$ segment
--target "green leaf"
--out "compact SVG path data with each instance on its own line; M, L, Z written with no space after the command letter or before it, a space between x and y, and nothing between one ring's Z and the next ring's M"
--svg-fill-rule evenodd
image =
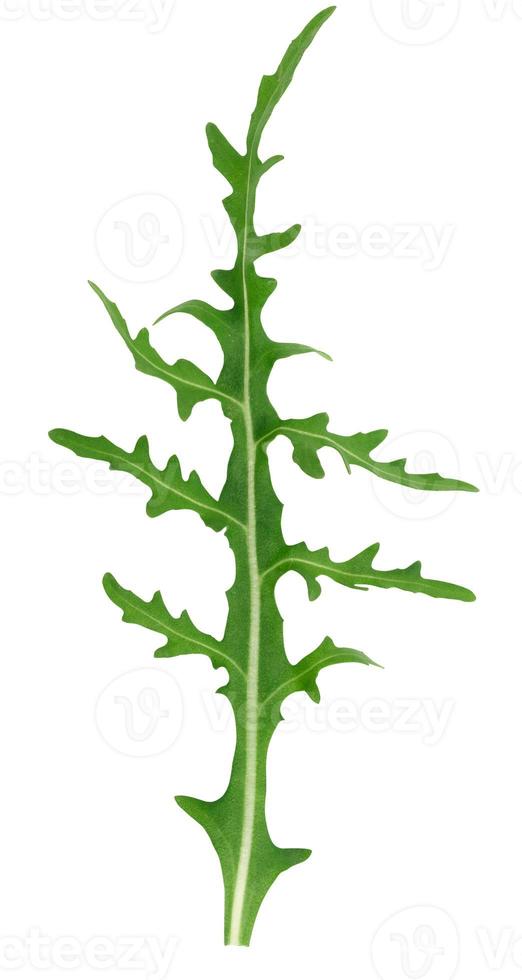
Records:
M155 517L175 509L187 509L196 511L208 526L218 531L232 524L244 529L245 525L238 515L225 512L205 489L196 473L192 472L187 481L182 478L180 463L175 455L170 458L164 471L159 469L151 462L147 436L140 436L133 451L127 452L103 437L89 437L69 430L55 429L48 434L54 442L71 450L78 456L109 462L110 469L129 473L151 489L152 494L147 504L148 516Z
M237 568L234 582L227 594L229 609L224 639L219 642L196 629L186 612L174 619L158 592L148 602L123 589L111 575L103 579L108 596L122 609L125 620L163 635L167 642L155 654L163 658L187 653L206 654L215 667L227 667L229 679L222 689L231 703L236 723L236 745L227 789L219 799L210 801L178 796L179 806L205 829L220 859L225 891L225 942L248 946L261 902L280 873L306 860L311 851L301 847L281 847L273 842L266 819L267 757L271 740L281 718L281 705L288 695L302 690L315 700L319 699L318 674L326 666L343 663L373 664L366 655L349 647L337 647L329 637L299 663L291 665L285 651L283 623L275 598L275 585L283 573L293 569L305 577L312 600L319 594L322 575L353 589L390 588L471 602L474 594L459 586L422 577L419 562L403 569L383 570L373 567L379 546L375 545L346 562L333 562L326 548L312 553L304 544L287 547L281 531L282 506L273 489L266 445L280 432L293 442L295 461L312 477L324 475L318 452L323 446L337 449L348 467L358 465L385 479L423 490L475 489L469 485L434 474L409 474L404 460L379 463L371 455L387 435L382 431L343 437L329 433L326 414L303 420L281 420L267 396L267 385L273 367L279 359L313 351L308 346L271 340L263 324L265 305L277 286L275 279L260 276L255 265L260 257L291 244L299 233L298 223L283 231L259 235L254 222L259 180L284 157L278 154L263 161L259 155L260 139L273 110L290 83L301 58L334 9L330 7L315 16L288 49L275 73L262 78L243 153L234 147L214 123L207 126L207 138L214 165L228 183L229 191L223 202L237 241L233 268L217 270L211 275L232 302L224 311L198 299L174 304L159 319L178 313L190 314L214 332L223 350L223 367L216 383L187 360L168 365L152 346L146 328L133 339L116 305L93 285L140 371L167 382L176 391L180 418L187 419L196 403L212 397L218 400L231 423L233 443L225 485L217 502L205 490L195 473L184 481L175 455L161 471L152 463L145 436L128 453L102 437L86 437L64 430L53 430L51 438L80 455L105 460L110 466L133 474L151 489L148 512L153 515L184 506L196 510L215 532L225 528Z
M186 611L177 620L170 614L159 591L155 593L149 602L138 597L132 592L122 588L112 574L106 573L103 579L103 586L110 600L123 611L123 622L142 626L165 637L167 641L165 645L156 650L154 657L159 658L169 658L181 655L198 654L208 656L215 668L226 667L229 671L242 674L241 668L227 653L223 645L210 636L196 629Z
M380 548L380 544L374 544L348 561L339 563L333 562L327 548L312 552L303 544L285 547L286 554L276 563L264 572L264 576L276 580L288 570L297 571L306 579L311 600L317 598L321 591L318 579L321 575L327 576L340 584L353 589L366 590L371 586L385 589L395 588L414 593L420 593L434 597L458 600L467 602L474 601L476 597L470 590L447 582L423 578L421 572L421 564L418 560L404 569L383 570L374 568L373 562Z
M300 34L289 46L274 75L264 76L261 82L256 106L252 115L247 137L247 147L251 153L256 153L262 133L275 107L282 97L291 82L297 67L306 51L323 25L335 11L335 6L330 6L319 13L311 20Z
M189 417L195 404L210 398L216 398L224 404L237 404L237 400L228 393L214 384L207 375L191 362L181 359L169 366L160 356L150 343L148 329L142 328L134 340L131 336L127 325L115 303L109 300L95 284L90 282L92 288L102 301L115 327L133 356L136 368L143 373L163 380L173 387L177 394L179 415L184 421Z
M239 945L247 945L261 904L268 891L280 874L305 861L311 856L311 850L304 848L282 848L274 844L267 828L264 807L256 807L253 822L253 838L255 842L250 859L248 887L242 909L243 932L239 938ZM176 796L176 802L187 814L205 829L219 857L225 886L229 882L237 879L238 873L237 852L233 841L242 832L241 810L237 806L244 793L244 784L237 769L233 769L229 786L223 797L215 801L207 801L185 796ZM229 888L225 887L225 923L234 923L234 892Z
M314 702L319 703L320 699L320 693L317 683L318 674L324 669L330 666L347 663L355 663L367 666L379 666L365 654L357 650L337 647L330 638L326 637L319 647L314 651L306 656L293 667L291 678L274 690L268 699L269 703L276 701L280 704L282 699L293 693L306 692Z
M206 129L207 139L213 158L214 164L221 174L226 178L232 187L241 179L244 168L245 158L231 144L215 124L209 123Z
M468 483L442 476L436 473L419 474L406 472L406 459L384 462L377 461L371 458L371 453L384 442L388 434L387 430L380 430L348 436L341 436L331 433L327 429L329 418L325 412L306 419L291 419L282 421L259 440L265 444L279 434L287 436L294 446L293 458L305 473L314 478L320 478L325 475L318 453L320 449L326 447L334 449L342 456L349 473L352 465L359 466L384 479L414 489L428 491L467 491L476 492L477 488Z
M154 322L154 326L171 315L177 313L183 313L191 315L200 321L214 332L218 339L223 339L231 328L227 311L222 311L201 300L191 300L170 309L157 318Z

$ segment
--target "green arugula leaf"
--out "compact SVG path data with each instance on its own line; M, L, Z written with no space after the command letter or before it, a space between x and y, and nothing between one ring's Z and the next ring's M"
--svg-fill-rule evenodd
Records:
M245 524L238 515L223 510L218 503L204 488L197 474L193 472L187 481L183 479L179 462L176 456L171 457L164 470L158 470L151 461L147 436L140 436L132 452L127 452L103 437L89 437L69 430L57 429L49 433L51 439L56 443L70 449L78 456L105 461L110 464L110 469L129 473L150 488L152 494L147 504L148 516L155 517L172 510L187 509L196 511L210 528L219 531L232 523L246 530Z
M404 569L385 570L375 569L373 562L380 548L380 544L374 544L346 562L339 563L333 562L327 548L312 552L303 543L295 546L287 546L281 559L265 571L263 575L275 581L287 571L293 570L299 572L306 580L311 600L317 599L321 592L319 577L326 576L340 584L352 589L367 591L370 586L384 589L393 588L414 593L421 593L437 598L444 598L469 602L475 600L475 595L468 589L446 582L423 578L421 574L421 564L418 560Z
M198 401L216 399L231 422L233 445L225 484L218 501L207 492L194 472L184 481L178 460L174 455L162 471L151 461L147 437L141 436L131 452L121 449L104 437L91 437L60 429L51 431L51 439L79 455L106 461L112 469L129 472L152 491L146 510L152 517L179 508L195 510L214 531L224 530L236 561L236 578L228 593L229 610L224 638L219 642L198 630L186 612L174 619L157 591L149 602L122 588L110 574L103 578L109 598L123 611L123 620L164 635L166 642L155 654L162 659L190 653L207 655L215 667L225 667L229 677L222 689L231 703L236 723L236 745L228 787L220 800L206 801L178 795L178 804L205 829L220 859L225 891L225 942L248 946L261 903L278 874L304 861L311 852L305 848L281 848L272 841L266 819L267 752L281 717L281 704L291 694L304 691L315 701L319 700L318 675L325 667L343 663L378 666L364 653L347 647L337 647L329 637L297 664L291 665L285 651L282 619L275 600L275 586L280 576L291 569L304 576L311 600L319 596L322 575L359 592L374 586L469 602L474 594L459 586L422 577L418 561L405 569L383 570L374 567L378 544L345 562L333 562L327 549L312 552L304 544L286 545L281 530L282 506L272 487L267 446L280 433L291 439L295 461L311 478L324 476L318 452L324 446L339 451L347 467L359 466L384 479L420 490L475 490L471 485L434 474L409 474L405 459L382 463L371 456L386 438L385 430L349 436L330 434L325 413L309 419L280 419L267 395L267 382L277 360L303 353L323 354L304 345L274 341L266 334L262 321L263 308L276 287L276 280L258 275L256 259L289 245L300 232L297 223L284 232L257 235L254 217L259 181L283 157L277 154L263 161L259 155L260 139L273 110L290 83L301 58L335 8L329 7L314 17L288 49L275 73L262 78L243 153L235 148L214 124L207 126L207 138L215 166L231 189L223 203L235 233L237 249L234 266L211 275L232 302L224 311L198 299L175 304L155 322L180 312L196 318L214 333L223 351L223 367L216 383L186 359L169 366L151 344L148 329L141 329L134 340L116 305L91 283L141 372L167 382L176 391L179 415L185 421Z
M111 574L107 573L103 580L103 586L109 598L122 609L124 622L142 626L165 637L167 642L154 653L155 658L170 658L191 653L208 656L215 668L224 667L233 672L244 676L241 668L227 652L224 645L196 628L185 611L177 620L171 616L159 591L155 593L152 599L148 602L140 598L130 591L123 589Z
M324 477L324 471L318 455L319 449L326 447L334 449L341 455L349 473L352 465L359 466L384 479L414 489L432 491L467 491L476 492L477 488L470 484L454 479L443 477L436 473L419 474L406 472L406 459L401 459L389 462L379 462L371 458L371 453L384 442L388 434L388 430L378 430L367 433L360 433L350 436L341 436L328 432L329 417L325 412L306 419L293 419L281 421L277 426L260 439L261 444L267 444L279 434L287 436L294 446L293 459L307 475L316 478Z
M282 684L272 692L268 701L280 704L282 699L293 693L306 692L314 702L320 703L320 693L317 683L317 679L320 672L327 667L347 663L356 663L368 666L379 666L362 652L357 650L337 647L330 638L326 637L319 647L314 651L306 656L294 666L291 678Z
M150 343L148 329L142 328L134 340L131 336L126 323L115 303L108 299L99 287L90 281L91 287L101 300L118 332L133 355L136 368L141 372L165 381L176 390L178 401L178 410L180 417L184 421L188 419L196 403L212 398L220 399L224 403L238 404L236 400L228 393L214 384L208 376L191 362L182 359L169 366L160 356Z

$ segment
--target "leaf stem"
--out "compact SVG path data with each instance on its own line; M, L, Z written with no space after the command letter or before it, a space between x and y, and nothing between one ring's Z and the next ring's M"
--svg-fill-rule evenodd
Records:
M250 607L249 642L247 675L245 781L241 844L233 897L230 924L230 944L241 944L242 920L253 843L257 787L257 772L258 734L257 729L261 601L260 592L260 579L257 554L256 505L256 446L253 427L250 388L250 309L247 276L247 261L249 232L253 221L252 164L254 155L252 150L249 159L243 233L240 245L240 255L244 326L244 408L243 412L246 442L247 492L247 526L246 533L249 575Z

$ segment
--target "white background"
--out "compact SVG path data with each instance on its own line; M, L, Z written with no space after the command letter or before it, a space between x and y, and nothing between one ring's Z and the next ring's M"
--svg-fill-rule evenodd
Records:
M424 573L468 586L478 594L477 604L452 603L391 591L362 594L326 583L321 599L309 606L301 579L290 575L278 590L291 660L301 657L329 633L336 641L362 649L387 669L339 666L321 675L322 707L312 710L304 695L290 699L270 756L268 820L278 845L312 847L312 859L278 879L261 909L251 949L222 948L222 887L217 859L203 831L172 802L175 792L214 798L225 789L234 733L224 699L211 694L223 680L202 657L154 662L155 635L123 623L100 586L107 569L147 599L159 587L174 615L186 608L200 628L222 635L234 566L225 539L206 530L194 514L174 513L152 521L145 516L146 491L49 443L47 430L58 425L108 437L129 449L144 431L161 466L174 451L217 494L226 472L227 429L214 402L198 406L185 426L177 419L175 394L160 382L139 374L86 280L91 277L120 305L133 332L176 303L195 296L221 302L208 273L233 259L220 200L227 186L212 168L203 128L212 119L241 147L261 74L274 68L286 45L318 8L310 1L183 0L166 6L52 0L2 0L0 26L3 141L1 191L1 586L2 678L0 693L2 764L0 925L2 969L27 978L68 975L162 977L154 942L166 946L169 978L339 977L382 980L517 977L522 969L520 741L520 549L522 538L520 368L522 221L520 116L522 8L509 0L458 1L341 3L304 61L267 131L263 150L287 158L263 181L257 223L267 231L302 220L306 231L292 251L263 261L281 283L264 316L270 336L317 345L334 355L333 365L311 355L276 368L269 390L282 416L329 411L333 430L343 433L387 427L391 435L379 458L409 457L410 468L459 476L480 486L482 493L426 497L345 469L335 455L325 451L326 480L314 482L297 471L284 438L271 451L276 488L284 501L284 535L342 559L379 540L383 568L423 561ZM153 339L165 357L190 356L215 377L221 361L206 329L183 319L154 328ZM121 950L132 936L140 950L126 967ZM91 937L106 937L105 962L89 942Z

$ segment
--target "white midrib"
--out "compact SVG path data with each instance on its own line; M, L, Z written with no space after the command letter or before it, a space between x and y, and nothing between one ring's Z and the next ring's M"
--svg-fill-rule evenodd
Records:
M245 342L244 351L244 414L246 438L247 468L247 543L250 585L250 626L248 668L247 672L245 788L241 844L231 912L230 943L236 945L240 943L242 919L252 848L255 817L257 777L258 697L258 687L260 632L260 597L261 585L257 557L256 522L255 465L257 446L254 438L250 400L250 312L246 276L246 259L253 160L262 130L280 96L276 87L267 103L250 138L245 215L242 248L242 290L243 294ZM279 84L284 88L286 80L283 76ZM288 65L288 72L292 73L293 67Z
M252 162L250 158L246 194L246 208L242 252L242 281L245 341L244 350L244 415L246 439L247 474L247 525L246 532L250 587L250 619L245 726L246 730L245 783L241 843L231 911L230 942L235 945L240 944L243 911L252 850L256 802L257 776L257 737L258 683L260 640L260 579L257 556L255 470L256 446L254 436L250 400L250 313L246 274L246 260Z

